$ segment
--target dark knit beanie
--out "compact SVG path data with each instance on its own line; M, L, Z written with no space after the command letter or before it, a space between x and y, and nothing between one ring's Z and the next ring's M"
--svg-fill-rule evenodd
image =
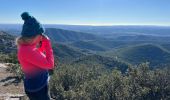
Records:
M46 31L45 30L39 22L32 16L29 16L31 15L27 12L25 12L21 14L21 16L24 21L24 23L22 29L21 35L24 37L32 37L37 35L42 34Z

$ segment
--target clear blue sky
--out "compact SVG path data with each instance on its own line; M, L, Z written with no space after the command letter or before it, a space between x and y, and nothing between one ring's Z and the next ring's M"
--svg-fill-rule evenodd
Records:
M45 24L75 24L88 25L86 24L93 25L166 25L170 26L170 0L0 0L0 23L23 23L23 22L20 17L20 14L24 11L28 11L42 23Z

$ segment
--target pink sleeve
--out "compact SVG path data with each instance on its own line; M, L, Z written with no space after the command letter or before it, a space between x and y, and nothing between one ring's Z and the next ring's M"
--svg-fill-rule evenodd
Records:
M36 48L27 52L25 55L26 55L26 58L28 62L44 69L53 69L54 67L54 59L53 52L50 42L50 40L47 40L43 41L43 42L45 46L45 49L46 55L42 52L40 51Z

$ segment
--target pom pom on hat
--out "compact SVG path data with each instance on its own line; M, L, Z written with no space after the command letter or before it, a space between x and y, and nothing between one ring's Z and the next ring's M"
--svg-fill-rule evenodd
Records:
M21 16L24 21L30 18L31 17L28 12L25 12L21 14Z

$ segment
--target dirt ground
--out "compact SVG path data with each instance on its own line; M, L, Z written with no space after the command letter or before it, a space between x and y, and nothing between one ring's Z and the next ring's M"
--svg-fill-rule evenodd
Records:
M16 77L11 73L7 71L6 72L7 67L11 67L9 66L8 66L4 63L0 63L0 100L4 100L1 98L5 95L10 95L8 94L13 95L17 95L19 94L24 95L24 91L23 82L18 82L17 77ZM8 99L11 100L15 100L13 99Z

